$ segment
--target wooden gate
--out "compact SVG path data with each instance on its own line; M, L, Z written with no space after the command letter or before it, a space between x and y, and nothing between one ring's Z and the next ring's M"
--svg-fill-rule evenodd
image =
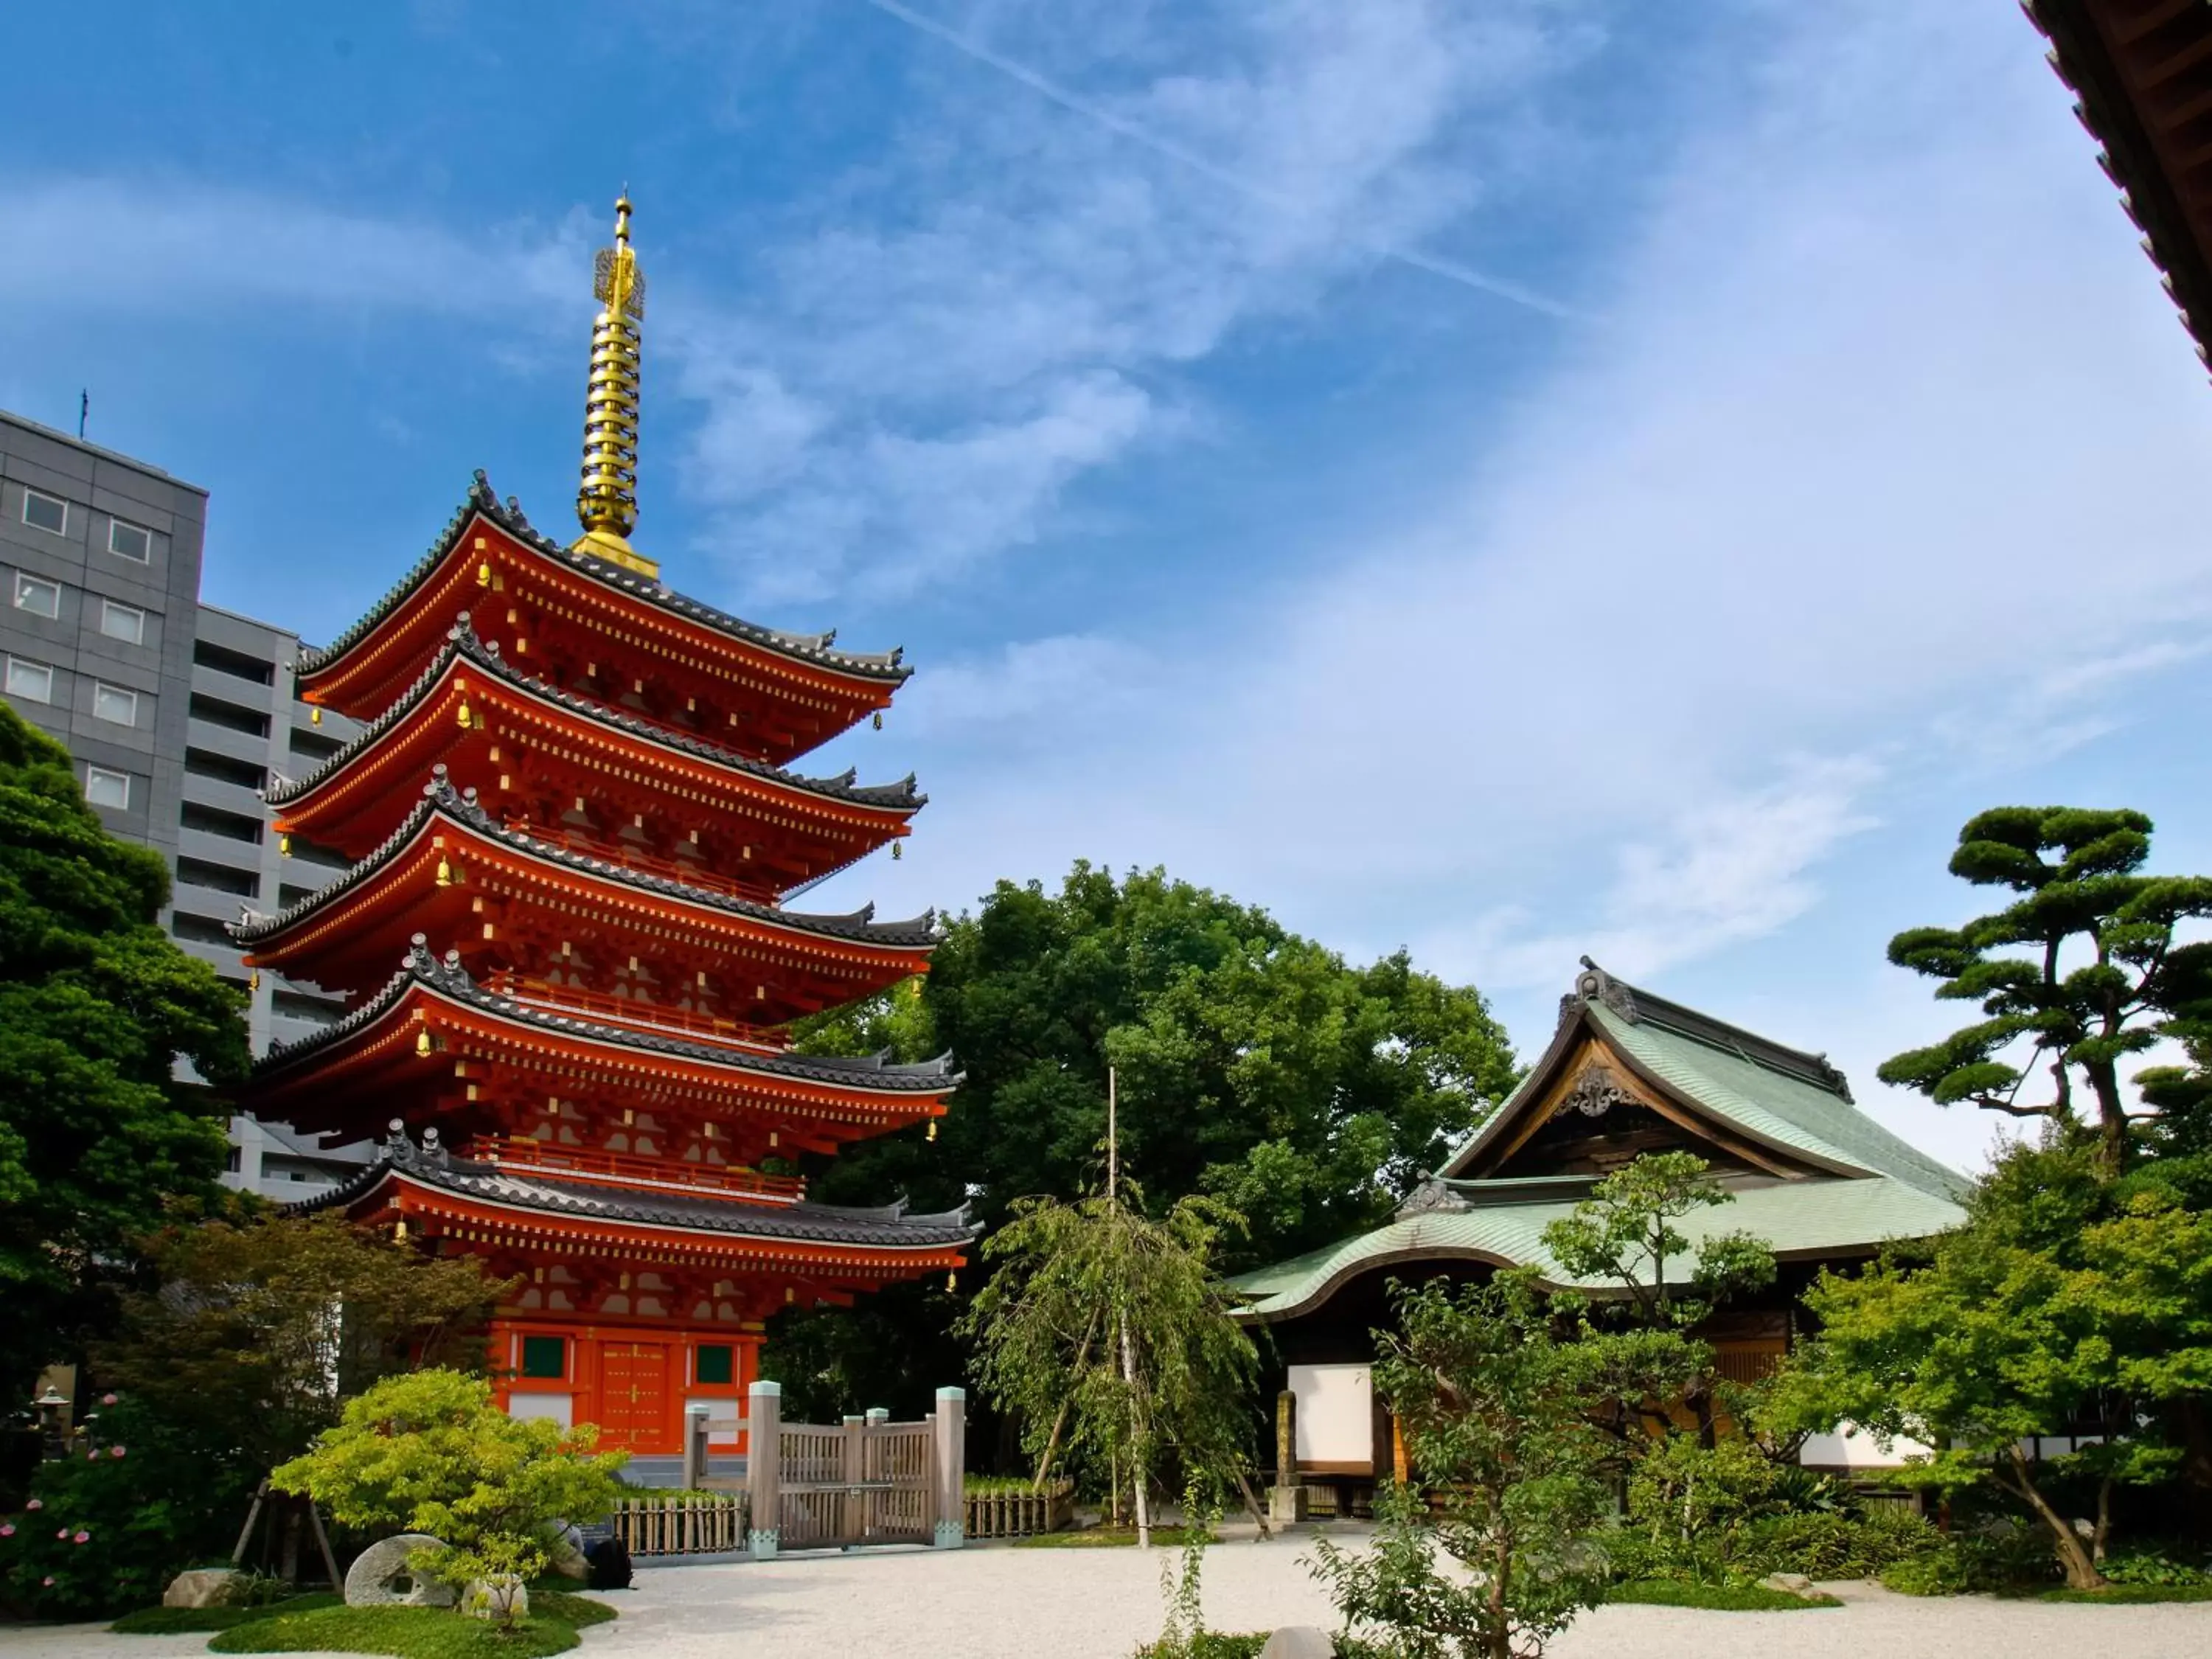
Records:
M899 1544L957 1547L963 1539L964 1394L952 1388L938 1390L938 1412L920 1422L892 1423L882 1411L845 1419L837 1425L786 1424L781 1420L781 1390L774 1382L758 1382L749 1389L747 1484L751 1514L750 1545L755 1559L769 1559L785 1550ZM704 1439L704 1416L694 1431Z
M781 1425L778 1530L781 1549L933 1542L935 1468L930 1423L893 1423L854 1417L836 1426L796 1424Z

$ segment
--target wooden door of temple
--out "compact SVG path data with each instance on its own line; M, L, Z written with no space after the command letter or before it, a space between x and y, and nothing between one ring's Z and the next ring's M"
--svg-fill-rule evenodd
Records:
M663 1451L668 1431L667 1347L665 1344L634 1341L608 1341L602 1346L599 1425L601 1447Z

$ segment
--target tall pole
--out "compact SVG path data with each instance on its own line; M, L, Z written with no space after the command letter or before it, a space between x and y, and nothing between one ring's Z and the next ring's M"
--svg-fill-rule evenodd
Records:
M1117 1174L1117 1096L1115 1068L1109 1065L1107 1139L1108 1167L1107 1194L1109 1208L1116 1202Z

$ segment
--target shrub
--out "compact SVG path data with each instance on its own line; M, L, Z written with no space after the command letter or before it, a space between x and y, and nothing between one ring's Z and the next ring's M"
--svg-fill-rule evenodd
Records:
M1905 1558L1880 1573L1881 1585L1894 1592L1912 1596L1936 1596L1963 1594L1975 1587L1967 1562L1959 1552L1948 1547Z
M2157 1550L2142 1548L2113 1554L2102 1564L2103 1575L2113 1583L2141 1586L2186 1587L2212 1585L2212 1574L2201 1566L2175 1559Z
M1779 1474L1778 1467L1745 1441L1724 1440L1709 1449L1685 1435L1655 1442L1643 1452L1629 1480L1627 1509L1629 1527L1638 1540L1629 1547L1643 1576L1721 1583L1747 1575L1759 1516L1773 1508ZM1626 1577L1626 1561L1616 1556L1615 1576Z
M1875 1577L1899 1562L1942 1547L1942 1534L1923 1519L1897 1506L1878 1506L1858 1516L1834 1511L1794 1512L1767 1517L1753 1523L1746 1552L1745 1571L1758 1576L1778 1571L1801 1573L1813 1578L1832 1580Z
M37 1507L0 1516L0 1601L16 1616L52 1619L104 1617L158 1600L173 1574L198 1562L225 1557L246 1511L258 1473L230 1448L209 1444L137 1401L125 1400L101 1410L95 1428L69 1456L40 1464L33 1474L29 1502Z
M550 1559L546 1540L557 1522L605 1516L624 1491L616 1474L627 1454L592 1454L596 1431L587 1425L570 1431L544 1419L515 1419L493 1405L489 1382L453 1372L434 1370L383 1380L346 1405L341 1424L320 1435L313 1449L273 1471L272 1480L283 1489L307 1492L344 1524L431 1534L451 1547L412 1563L416 1568L464 1589L471 1582L526 1581L544 1569Z

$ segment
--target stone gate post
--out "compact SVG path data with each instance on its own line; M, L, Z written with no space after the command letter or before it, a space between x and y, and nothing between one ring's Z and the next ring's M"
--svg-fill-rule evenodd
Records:
M938 1487L933 1542L939 1548L961 1548L964 1540L965 1394L960 1387L945 1387L936 1392L937 1409L933 1419L935 1437L934 1461Z
M781 1386L773 1381L755 1381L748 1389L747 1474L750 1518L748 1545L753 1560L774 1559L778 1551L780 1502Z

